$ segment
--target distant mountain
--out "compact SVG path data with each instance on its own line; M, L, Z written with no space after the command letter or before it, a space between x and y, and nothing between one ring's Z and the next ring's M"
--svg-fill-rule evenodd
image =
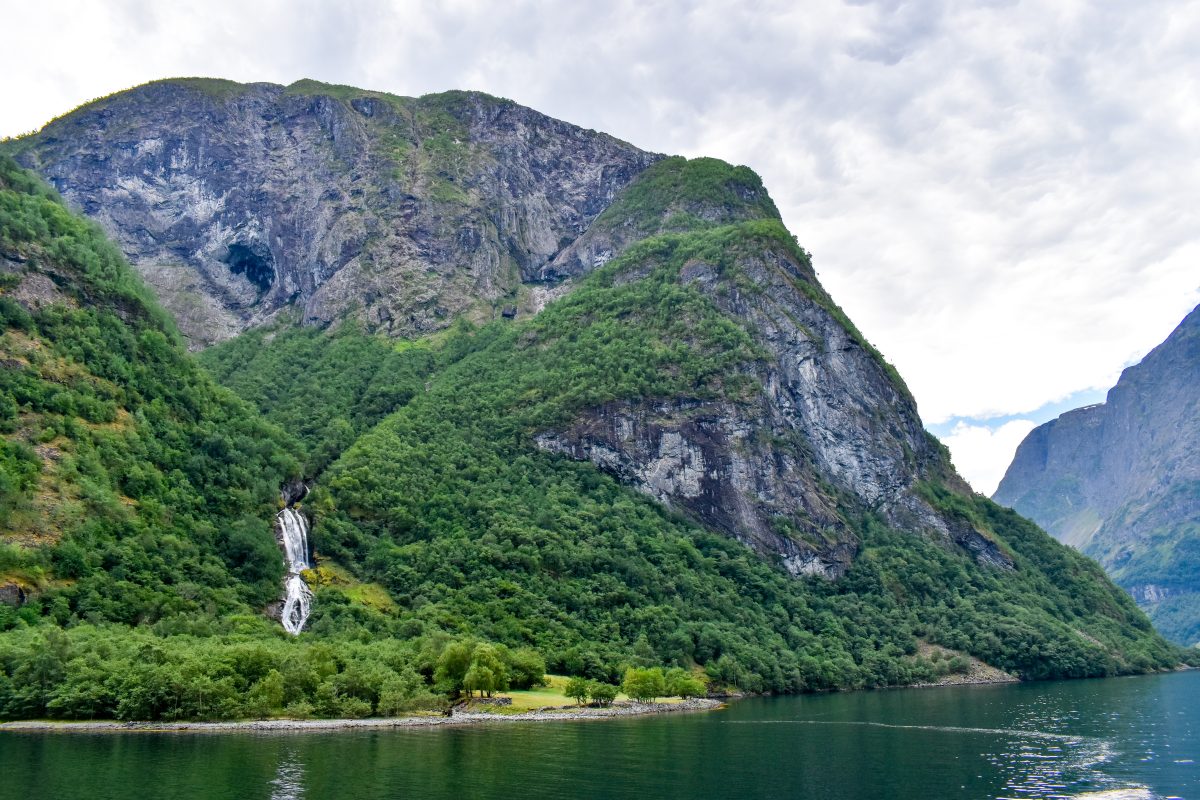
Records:
M1096 565L968 488L922 423L905 384L830 297L755 173L720 161L657 156L493 97L461 92L414 99L306 82L287 87L190 80L158 82L93 103L4 148L55 184L69 205L100 222L175 314L193 348L220 341L192 358L157 310L154 331L135 324L123 299L86 292L93 261L151 310L155 303L117 252L35 179L8 161L0 206L7 272L0 294L16 332L5 335L14 383L4 438L21 470L0 535L0 581L29 574L17 611L1 603L0 713L190 713L178 681L209 691L163 668L138 685L79 702L97 658L92 624L151 625L163 644L154 657L226 686L231 714L297 701L327 714L379 712L387 684L409 700L460 688L438 665L448 652L464 670L477 643L491 675L543 658L550 669L612 681L627 664L701 668L714 684L775 691L904 684L933 679L950 667L929 657L934 643L1031 679L1139 672L1174 665L1180 656ZM310 520L312 612L296 650L265 614L278 594L282 555L271 547L272 491L281 492L297 532ZM75 481L58 502L69 523L28 541L21 526L59 473ZM61 625L83 650L63 657L59 683L28 681ZM37 447L62 437L81 445L71 473ZM202 657L174 634L232 637ZM87 506L141 526L111 530L94 523ZM306 642L362 654L365 641L384 642L366 664ZM142 634L122 633L127 660L138 664ZM90 588L105 582L123 602L95 603ZM59 397L61 380L84 398Z
M1033 430L1020 446L993 499L1037 521L1060 540L1099 560L1119 584L1129 590L1163 632L1183 644L1200 642L1200 308L1193 310L1167 339L1135 366L1126 369L1104 403L1071 411Z

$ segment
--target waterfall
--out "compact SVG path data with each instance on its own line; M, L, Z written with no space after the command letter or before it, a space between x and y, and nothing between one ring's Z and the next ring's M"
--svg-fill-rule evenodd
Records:
M284 550L287 573L285 580L285 598L280 621L287 632L295 635L300 633L310 613L312 594L300 573L311 566L308 560L307 521L303 515L290 507L281 510L277 518Z

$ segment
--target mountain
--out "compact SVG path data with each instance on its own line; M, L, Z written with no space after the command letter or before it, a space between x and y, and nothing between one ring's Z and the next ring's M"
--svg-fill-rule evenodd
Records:
M96 218L170 307L184 310L182 339L114 249L28 174L9 166L0 230L12 230L5 289L13 350L65 353L122 404L95 423L83 404L44 407L14 393L5 440L20 468L12 508L35 508L52 465L34 449L52 427L72 442L103 441L72 492L145 520L134 536L97 530L66 494L52 502L79 521L44 539L24 539L13 515L0 523L7 569L36 577L0 621L0 714L201 716L218 684L223 716L292 707L329 716L435 704L429 693L460 690L469 663L494 676L550 669L612 681L626 665L675 665L702 671L713 684L774 692L904 684L939 678L952 662L929 657L950 650L1031 679L1126 673L1169 667L1181 657L1096 565L968 488L922 423L906 385L820 286L812 265L752 171L713 160L655 156L488 96L463 92L412 99L304 82L288 87L187 80L155 83L93 103L4 148L51 180L68 204ZM102 264L157 325L152 353L120 349L88 324L55 327L90 274L58 265L62 251ZM305 632L293 640L266 616L281 592L282 554L272 548L270 519L286 503L290 546L309 523L315 568L303 574L315 597ZM95 294L77 312L109 318L117 340L146 338L122 299ZM91 429L125 410L137 425L136 470ZM82 574L156 603L149 612L94 605ZM379 235L330 245L347 216ZM197 394L155 395L138 381L195 386ZM145 556L106 558L110 540L135 542ZM159 562L189 552L198 564L174 573ZM67 232L26 221L29 203ZM61 383L65 368L38 365L42 383ZM60 294L37 295L43 271ZM222 339L193 358L183 349Z
M1020 446L993 499L1033 519L1060 540L1099 560L1150 614L1153 621L1169 637L1184 644L1200 643L1200 310L1194 309L1168 338L1138 364L1125 370L1104 403L1070 411L1032 431Z
M104 226L174 317L194 348L221 341L271 319L283 308L299 308L306 323L326 323L352 316L368 329L409 337L441 329L462 315L483 321L506 305L527 308L540 303L539 278L574 274L582 268L578 256L557 258L566 243L575 241L633 177L658 158L610 137L563 123L521 106L477 93L451 92L414 99L302 81L287 87L196 79L156 82L94 102L56 120L14 148L19 161L43 174L71 204Z

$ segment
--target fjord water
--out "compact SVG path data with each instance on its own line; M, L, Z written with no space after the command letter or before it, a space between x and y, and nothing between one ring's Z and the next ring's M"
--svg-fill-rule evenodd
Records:
M40 798L101 800L138 797L288 800L415 798L782 798L836 800L862 798L1053 798L1132 788L1134 797L1200 797L1200 671L1147 677L1018 685L906 690L745 700L713 713L588 722L508 723L457 728L290 734L0 734L0 796L33 800Z

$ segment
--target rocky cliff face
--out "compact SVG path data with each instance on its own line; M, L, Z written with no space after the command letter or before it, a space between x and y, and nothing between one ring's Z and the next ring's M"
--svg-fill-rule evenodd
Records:
M1200 637L1200 571L1200 307L1189 314L1170 336L1137 365L1126 370L1103 404L1074 410L1032 431L1019 448L994 498L1035 520L1061 540L1098 559L1172 637L1191 643Z
M605 135L571 126L510 102L475 93L454 92L415 99L306 82L286 86L198 80L156 82L89 104L14 145L18 159L49 179L69 203L101 223L159 295L195 348L225 339L294 307L308 323L352 317L392 335L414 335L442 328L461 315L489 319L499 308L526 305L544 269L656 157Z
M988 567L1011 568L1011 561L982 530L936 512L919 493L920 482L942 477L948 470L940 450L923 429L912 398L858 336L837 318L836 308L820 288L804 253L766 239L740 256L731 269L696 258L681 268L678 281L700 293L750 333L761 355L742 375L753 388L739 397L704 402L685 399L620 404L588 411L569 429L542 434L537 441L543 449L589 460L664 503L686 511L781 562L791 574L836 578L845 572L859 547L854 516L871 511L898 529L916 532L963 547ZM626 278L638 278L636 266Z
M716 159L700 158L689 161L680 157L669 157L650 166L600 214L582 235L561 250L540 272L540 278L555 280L583 275L615 258L633 244L654 235L683 232L703 227L760 219L779 219L779 213L759 177L747 167L734 168Z

